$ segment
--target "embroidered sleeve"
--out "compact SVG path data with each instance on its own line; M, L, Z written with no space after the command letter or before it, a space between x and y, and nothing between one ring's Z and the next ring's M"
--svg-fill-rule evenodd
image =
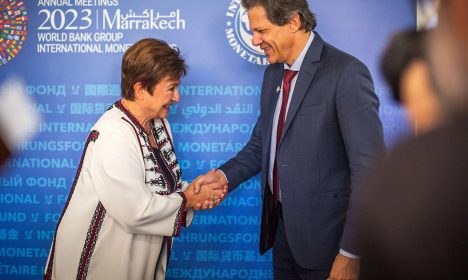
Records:
M109 214L125 231L136 234L145 234L167 236L171 236L178 232L179 225L173 221L180 221L185 206L181 206L181 197L177 194L161 195L152 193L148 188L145 181L145 170L141 154L140 145L136 139L134 130L127 123L122 121L123 125L116 125L108 127L100 133L100 141L93 146L94 154L90 161L88 173L92 178L93 186L99 199Z

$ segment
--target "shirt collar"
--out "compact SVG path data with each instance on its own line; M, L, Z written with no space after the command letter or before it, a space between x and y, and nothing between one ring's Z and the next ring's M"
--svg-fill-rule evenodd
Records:
M306 54L315 36L314 32L311 31L310 34L309 38L305 46L298 57L297 58L294 62L292 66L290 68L285 62L284 65L284 69L287 69L295 71L299 71L301 67L304 60Z

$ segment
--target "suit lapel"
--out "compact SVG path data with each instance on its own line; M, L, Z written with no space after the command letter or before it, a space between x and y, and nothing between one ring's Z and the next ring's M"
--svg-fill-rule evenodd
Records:
M315 32L315 37L305 56L299 72L295 87L286 118L285 125L282 133L281 140L287 131L293 120L299 108L316 73L318 69L318 64L324 43L320 36Z
M272 71L271 77L272 81L271 85L272 87L267 94L269 95L268 107L266 111L268 114L266 117L266 121L267 121L264 135L268 135L265 140L267 145L266 151L269 156L269 152L271 143L271 133L272 129L275 110L279 95L279 91L277 89L281 87L283 72L283 64L279 64L274 66L276 67Z

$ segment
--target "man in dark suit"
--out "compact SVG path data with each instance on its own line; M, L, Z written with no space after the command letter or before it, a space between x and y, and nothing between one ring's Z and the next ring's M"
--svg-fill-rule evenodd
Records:
M345 279L357 279L359 261L351 259L352 255L339 249L351 191L359 187L360 183L373 166L376 160L385 151L381 124L378 114L378 99L375 94L372 79L365 65L355 58L326 43L314 30L316 21L305 0L243 0L242 5L247 9L254 45L259 46L266 54L270 63L264 74L261 99L261 112L249 142L239 153L216 171L199 177L194 183L199 186L209 183L221 186L228 184L230 192L244 181L260 172L263 199L260 250L263 254L273 246L273 266L275 279Z

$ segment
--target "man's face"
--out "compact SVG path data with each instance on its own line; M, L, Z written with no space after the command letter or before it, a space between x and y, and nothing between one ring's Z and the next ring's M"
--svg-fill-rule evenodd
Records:
M252 41L253 45L260 47L268 58L269 63L273 64L276 63L285 63L292 64L292 45L293 45L292 34L288 28L288 24L281 26L276 25L269 21L266 14L265 8L261 6L254 6L248 10L249 25L253 35Z

